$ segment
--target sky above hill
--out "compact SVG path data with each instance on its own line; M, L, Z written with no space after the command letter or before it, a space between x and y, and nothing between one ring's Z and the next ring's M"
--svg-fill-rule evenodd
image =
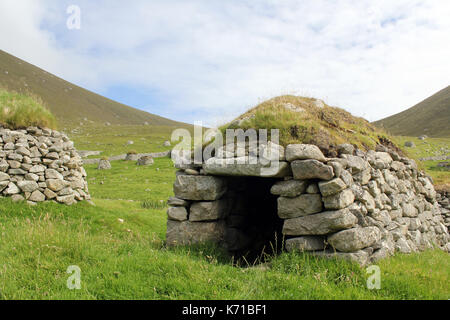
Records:
M123 103L176 120L187 122L201 121L210 126L224 124L264 99L283 94L293 94L317 97L331 105L343 107L354 114L373 121L403 111L450 84L450 1L427 0L329 1L234 1L206 0L202 1L168 0L155 1L139 0L72 0L68 1L38 0L0 0L0 49L36 65L69 81ZM78 30L76 11L66 12L72 4L80 9L80 25Z

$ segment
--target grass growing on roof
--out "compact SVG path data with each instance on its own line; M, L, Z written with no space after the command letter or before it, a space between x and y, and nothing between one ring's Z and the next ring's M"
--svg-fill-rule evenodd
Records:
M56 119L48 109L44 105L41 99L35 96L30 95L26 95L8 91L4 89L0 88L0 124L11 129L19 129L34 126L43 128L44 127L55 129L56 127Z
M239 117L234 121L225 125L220 128L221 130L241 128L244 129L280 129L280 143L284 145L295 143L315 144L324 149L328 149L332 146L344 143L350 143L355 145L364 150L373 149L379 142L380 137L387 138L391 140L383 130L375 127L366 120L362 118L353 116L348 112L340 108L329 106L325 104L321 107L317 105L317 99L288 95L273 98L262 103L251 109Z

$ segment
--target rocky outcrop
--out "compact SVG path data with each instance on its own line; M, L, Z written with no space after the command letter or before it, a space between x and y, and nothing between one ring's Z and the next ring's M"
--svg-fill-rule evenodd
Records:
M30 204L46 201L54 201L65 204L70 205L83 200L90 200L86 178L86 172L82 166L83 162L73 144L66 135L54 130L31 127L24 130L12 130L0 128L0 196L12 197L14 201L26 200Z
M205 239L223 244L231 251L248 248L255 242L259 220L266 214L272 214L280 223L280 231L285 239L285 250L309 251L320 256L340 258L358 262L363 265L391 255L395 252L409 253L434 247L449 248L449 235L448 231L449 213L448 194L437 196L430 178L418 170L415 162L398 154L394 151L382 152L372 151L364 152L346 144L337 147L339 157L327 159L315 145L290 145L286 147L285 156L279 158L280 165L274 175L266 175L244 163L239 165L237 156L233 157L233 152L224 153L224 158L212 158L205 163L178 171L174 187L175 197L168 202L172 207L168 212L167 243L172 244L178 243L187 244L197 242ZM260 182L268 181L270 193L243 197L247 188L256 188L259 183L245 184L240 178L257 176ZM212 160L216 164L221 163L220 170L211 166ZM255 206L259 212L249 214ZM247 150L247 157L252 152ZM204 234L210 231L215 234Z

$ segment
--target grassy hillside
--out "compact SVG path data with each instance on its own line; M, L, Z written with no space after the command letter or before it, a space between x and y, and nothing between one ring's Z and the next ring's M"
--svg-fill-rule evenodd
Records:
M428 138L424 140L421 140L416 137L397 136L393 138L398 145L403 146L406 141L412 141L416 146L412 148L403 148L403 149L407 156L416 160L420 168L426 171L433 179L435 188L440 189L450 190L450 171L438 166L438 163L445 161L443 160L436 161L430 160L419 160L422 159L426 159L430 157L448 155L447 150L450 150L450 138Z
M97 171L93 165L86 166L90 188L96 207L83 203L69 207L50 203L42 204L32 207L19 203L12 203L9 198L0 200L0 299L440 299L447 300L450 296L449 280L450 272L450 259L448 254L438 250L408 255L398 255L380 262L381 276L381 290L369 290L366 286L368 275L365 269L347 262L316 258L306 254L284 253L265 264L237 268L223 251L208 246L169 248L165 246L166 210L160 200L166 199L172 194L171 187L175 171L168 158L156 159L154 166L143 168L132 162L120 161L112 162L112 171ZM69 290L66 286L69 275L66 271L71 264L81 268L81 290Z
M0 87L20 93L30 93L41 98L44 103L57 118L61 126L69 126L77 124L81 121L85 122L92 121L99 123L103 123L108 122L114 125L143 125L146 121L150 125L175 126L179 126L183 124L127 106L104 97L84 89L55 76L43 70L0 50Z
M251 109L230 123L223 126L222 131L229 128L280 129L280 144L285 145L292 143L302 143L318 145L326 154L331 155L336 145L344 143L351 143L364 150L374 149L376 145L390 140L389 136L381 129L377 128L364 119L352 115L343 109L329 106L318 99L288 95L273 98L262 103Z
M435 94L414 106L402 112L384 119L374 122L374 124L387 130L392 134L406 136L414 136L427 135L431 137L450 137L450 85Z

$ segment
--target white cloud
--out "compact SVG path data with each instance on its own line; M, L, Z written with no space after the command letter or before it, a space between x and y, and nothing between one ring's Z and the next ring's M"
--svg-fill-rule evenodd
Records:
M263 2L223 1L110 1L71 1L80 6L82 11L82 27L80 31L69 31L65 29L66 8L71 2L56 5L54 1L1 1L0 8L1 48L74 82L101 92L112 86L122 85L147 89L158 94L165 108L165 115L181 120L204 120L209 124L229 120L264 98L286 93L305 94L323 98L330 104L344 107L353 113L374 120L393 114L409 107L449 84L450 57L450 3L446 1L376 1L267 1Z

